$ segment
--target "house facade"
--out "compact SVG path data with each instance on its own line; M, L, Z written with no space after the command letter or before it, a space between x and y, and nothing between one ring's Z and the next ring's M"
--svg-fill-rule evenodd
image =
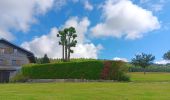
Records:
M10 76L15 72L20 69L22 65L30 63L34 63L35 62L35 58L33 53L25 49L15 45L15 44L12 43L4 39L0 39L0 82L2 82L6 80L7 81L8 81Z

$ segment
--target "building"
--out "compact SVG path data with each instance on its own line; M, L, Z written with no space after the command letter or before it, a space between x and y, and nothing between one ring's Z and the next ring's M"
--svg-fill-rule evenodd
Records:
M9 81L9 77L10 77L20 69L22 65L30 63L35 63L35 58L33 53L12 43L4 39L0 39L0 82L7 82Z

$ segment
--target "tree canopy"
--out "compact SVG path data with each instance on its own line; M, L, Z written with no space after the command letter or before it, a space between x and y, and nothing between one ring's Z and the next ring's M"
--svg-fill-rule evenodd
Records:
M50 63L50 61L46 53L42 59L42 63Z
M163 57L165 60L170 60L170 50L164 54Z
M155 59L155 58L156 57L151 54L147 54L144 53L140 54L134 56L136 57L132 59L132 64L136 66L140 66L140 67L144 68L144 73L145 75L145 71L146 67L147 67L152 64Z
M76 46L77 42L76 38L77 36L76 31L74 27L71 27L67 28L63 29L65 30L60 30L57 35L57 37L60 37L59 45L62 45L62 55L63 61L69 61L70 59L70 54L75 52L71 49L71 48Z

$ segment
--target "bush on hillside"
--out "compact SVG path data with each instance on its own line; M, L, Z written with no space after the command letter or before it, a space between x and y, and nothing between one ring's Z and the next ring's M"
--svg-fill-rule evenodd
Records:
M105 61L104 64L104 69L103 69L101 78L104 79L114 80L123 81L129 81L130 79L128 75L126 74L128 71L128 67L127 67L125 62L119 61Z
M27 82L29 78L23 75L22 72L18 72L14 77L10 78L10 80L8 80L12 83L21 82Z

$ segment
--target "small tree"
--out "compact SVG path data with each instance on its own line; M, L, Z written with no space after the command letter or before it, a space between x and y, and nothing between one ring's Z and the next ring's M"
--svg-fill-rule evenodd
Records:
M42 59L42 63L46 64L44 63L50 63L50 61L47 55L46 53Z
M42 62L42 58L35 57L35 60L37 64L41 64Z
M155 58L156 57L151 54L147 54L143 53L141 54L135 55L135 58L132 59L132 63L133 65L142 67L144 70L144 75L146 72L146 67L147 67L152 64Z
M170 60L170 50L164 54L163 57L165 60Z
M77 43L77 40L75 40L77 36L76 31L74 27L69 27L71 28L66 28L63 30L58 32L57 37L60 37L59 45L62 45L62 51L63 55L62 53L63 61L69 61L70 59L70 54L74 52L71 48L71 47L75 47Z

